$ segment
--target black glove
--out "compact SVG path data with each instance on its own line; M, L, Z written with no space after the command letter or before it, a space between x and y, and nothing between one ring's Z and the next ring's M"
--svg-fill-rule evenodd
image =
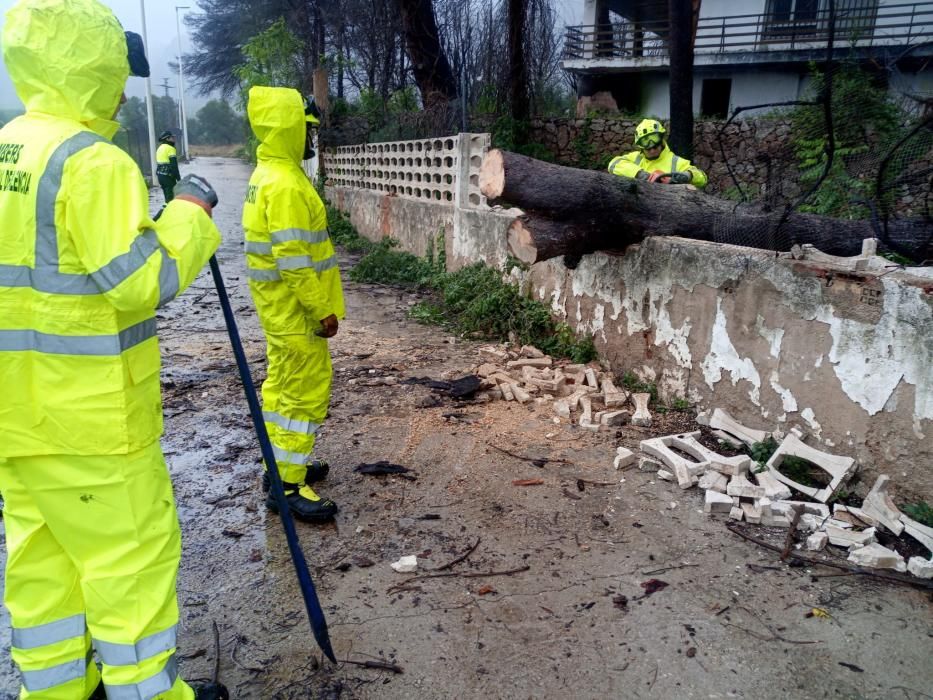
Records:
M194 197L208 204L212 209L217 206L219 200L217 195L207 180L202 177L192 174L188 174L174 186L174 193L176 197L180 195L186 195Z
M640 170L635 174L635 179L642 180L648 180L649 178L649 173L645 170Z
M681 171L679 172L675 172L671 174L670 179L670 184L687 184L692 182L692 174L688 171Z

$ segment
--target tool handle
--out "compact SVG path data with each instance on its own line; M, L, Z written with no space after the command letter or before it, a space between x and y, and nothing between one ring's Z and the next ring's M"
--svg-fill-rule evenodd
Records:
M314 637L321 650L331 662L336 663L325 619L295 528L275 459L237 326L216 257L212 255L209 262L211 272L216 288L255 430L270 480L271 491L277 503L286 538L305 604Z

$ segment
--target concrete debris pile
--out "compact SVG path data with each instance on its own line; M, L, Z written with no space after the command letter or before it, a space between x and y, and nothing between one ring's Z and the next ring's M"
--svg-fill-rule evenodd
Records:
M556 420L575 420L580 427L596 432L604 428L630 423L650 428L652 418L647 406L651 395L638 393L632 394L615 386L610 375L593 364L557 363L534 346L523 346L517 351L501 346L484 346L479 349L485 360L475 371L482 381L479 399L514 401L521 403L552 404ZM622 409L630 403L632 411Z
M855 461L851 458L823 452L805 444L798 433L791 432L785 435L766 464L762 466L746 455L724 456L700 444L698 431L643 440L639 447L646 456L642 464L660 464L658 478L674 481L684 490L697 486L705 491L704 510L708 513L720 513L736 520L773 527L790 528L795 521L797 530L807 534L805 548L818 552L828 545L849 549L848 561L859 567L896 570L927 579L933 578L933 559L915 556L906 562L899 553L876 542L879 530L898 536L905 532L933 553L933 529L911 519L896 507L887 492L888 476L879 477L860 508L829 503L856 470ZM717 408L709 415L700 414L697 421L709 427L727 443L752 446L773 436L744 426ZM826 472L828 485L820 488L798 483L778 469L787 458L802 459ZM813 501L793 500L793 492L801 493Z

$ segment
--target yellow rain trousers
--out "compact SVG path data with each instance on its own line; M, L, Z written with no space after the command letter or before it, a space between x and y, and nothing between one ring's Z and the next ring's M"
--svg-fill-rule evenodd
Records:
M192 699L194 693L178 676L175 650L178 615L175 587L180 552L179 527L169 479L159 446L162 423L155 311L189 285L219 244L219 232L201 207L187 201L173 201L157 224L148 215L148 190L133 160L109 141L117 129L114 116L129 72L124 32L111 11L95 0L20 0L6 15L2 39L3 60L27 113L0 129L0 423L0 490L4 498L8 556L3 594L13 622L11 653L23 676L20 697L35 700L87 699L102 675L109 700ZM91 652L103 665L98 673Z
M700 169L692 165L690 161L675 155L665 141L664 148L656 159L650 160L640 151L633 151L621 156L614 157L609 163L607 169L609 173L630 178L635 178L639 171L644 170L650 173L659 170L666 173L689 171L693 174L691 184L699 188L704 188L708 181L706 174Z
M314 333L321 329L321 320L331 315L344 318L344 302L336 255L328 234L325 207L300 165L307 133L302 96L297 91L285 88L254 87L249 91L248 114L253 131L261 143L257 152L258 164L250 180L243 212L243 221L249 285L267 341L268 371L262 390L264 416L283 482L302 485L311 459L317 432L326 415L330 399L332 368L327 341ZM306 486L301 494L316 500L317 496Z

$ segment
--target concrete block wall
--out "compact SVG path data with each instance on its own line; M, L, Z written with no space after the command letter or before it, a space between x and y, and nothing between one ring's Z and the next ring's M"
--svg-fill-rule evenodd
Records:
M388 235L400 240L403 249L424 256L443 232L450 270L480 261L502 270L579 332L592 335L600 352L619 376L628 371L657 384L662 399L686 398L698 408L722 407L751 427L770 430L802 427L815 447L857 458L868 485L880 473L890 473L900 496L933 500L933 279L930 268L892 269L879 259L875 269L855 271L844 259L799 260L779 257L754 249L675 238L650 238L620 256L597 253L585 256L575 270L567 270L559 259L537 264L526 271L505 269L508 252L505 233L518 211L422 201L382 192L333 185L326 190L331 201L348 215L361 233L375 240Z
M339 147L327 151L323 158L328 185L343 188L373 191L419 201L461 206L481 206L486 202L479 192L478 173L482 158L489 145L489 134L459 134L442 138L366 144ZM460 184L466 188L458 191Z

